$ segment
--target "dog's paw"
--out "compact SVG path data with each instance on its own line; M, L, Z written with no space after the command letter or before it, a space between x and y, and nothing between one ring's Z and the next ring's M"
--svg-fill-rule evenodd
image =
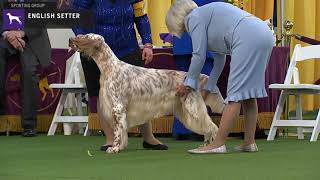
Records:
M126 142L120 145L120 150L124 150L128 145L128 142Z
M205 140L204 142L204 146L205 146L209 145L212 141L209 139L210 140Z
M118 153L120 150L120 148L118 147L110 147L105 151L110 154Z
M208 135L210 136L205 136L204 143L205 145L209 145L210 144L214 141L216 134L214 133L212 134Z

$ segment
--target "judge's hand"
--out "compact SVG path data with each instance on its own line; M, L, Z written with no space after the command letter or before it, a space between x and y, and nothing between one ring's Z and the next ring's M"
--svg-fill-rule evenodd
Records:
M176 88L176 95L182 97L186 96L187 94L191 92L192 89L189 87L182 84L179 84Z
M206 99L210 92L206 90L201 90L201 95L204 101L205 99L206 101Z

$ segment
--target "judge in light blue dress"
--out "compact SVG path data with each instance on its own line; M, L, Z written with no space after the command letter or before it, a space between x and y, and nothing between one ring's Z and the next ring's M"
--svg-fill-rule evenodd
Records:
M176 0L168 12L166 19L166 23L168 28L171 33L179 37L184 31L188 32L192 40L193 50L191 64L187 76L182 84L177 87L178 94L183 96L192 91L199 91L199 76L205 62L207 50L216 52L213 70L211 71L209 79L202 92L205 98L210 93L217 93L219 90L216 84L225 64L225 57L227 54L231 55L230 72L228 81L227 94L225 101L226 105L223 111L222 117L217 135L212 144L188 151L191 153L227 153L225 141L233 124L239 113L242 105L245 121L245 136L244 143L235 148L240 151L258 151L255 141L255 131L258 112L257 103L256 99L268 96L265 89L265 72L271 53L273 46L273 36L267 24L260 19L230 4L221 2L212 3L199 7L191 0Z
M191 62L192 54L192 42L190 37L188 33L183 33L180 39L174 36L173 41L173 55L177 70L184 71L188 71ZM185 139L189 138L189 136L193 134L190 130L189 130L180 122L178 118L174 117L174 120L172 129L172 133L174 137L179 140L181 139ZM208 51L206 55L205 65L203 67L201 73L208 75L209 75L213 67L214 55L214 53ZM214 2L220 2L224 0L193 0L198 6L202 6L209 3Z

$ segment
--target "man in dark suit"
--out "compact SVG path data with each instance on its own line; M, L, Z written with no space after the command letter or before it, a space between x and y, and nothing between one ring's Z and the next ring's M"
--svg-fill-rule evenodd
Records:
M22 134L25 137L29 137L36 136L36 119L38 104L38 83L39 79L36 73L36 67L40 64L43 66L47 66L50 64L51 52L51 48L49 38L46 29L30 29L26 28L22 30L7 30L3 28L2 18L0 18L0 99L0 113L4 114L4 106L5 86L5 67L7 59L10 55L18 55L19 57L22 69L21 74L21 86L22 90L21 92L22 112L21 116L22 126L24 130ZM0 2L1 12L2 6Z

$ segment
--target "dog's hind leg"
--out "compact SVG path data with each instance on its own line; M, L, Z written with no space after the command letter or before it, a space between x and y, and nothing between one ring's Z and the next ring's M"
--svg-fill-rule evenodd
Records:
M206 127L203 128L204 140L204 144L207 145L211 143L212 143L215 138L218 131L218 127L213 123L211 118L207 115L207 116L204 121L203 125Z
M185 99L181 98L175 102L175 114L186 127L196 133L204 135L205 138L204 143L207 144L211 143L215 137L218 130L218 128L212 121L207 112L206 106L200 94L201 93L195 92L190 92Z
M127 129L126 115L124 106L121 104L116 104L113 109L114 117L115 117L114 130L114 139L112 147L108 148L107 151L109 153L116 153L125 148L127 145L128 140Z
M206 105L209 106L212 111L212 112L217 113L222 113L225 106L223 97L222 96L219 90L219 88L216 93L210 93L205 97L203 97L204 100ZM200 86L202 90L205 86L208 80L208 76L201 74L200 77Z
M220 91L217 93L209 93L205 98L205 104L211 108L212 112L222 114L224 107L225 107L224 100L220 92Z

